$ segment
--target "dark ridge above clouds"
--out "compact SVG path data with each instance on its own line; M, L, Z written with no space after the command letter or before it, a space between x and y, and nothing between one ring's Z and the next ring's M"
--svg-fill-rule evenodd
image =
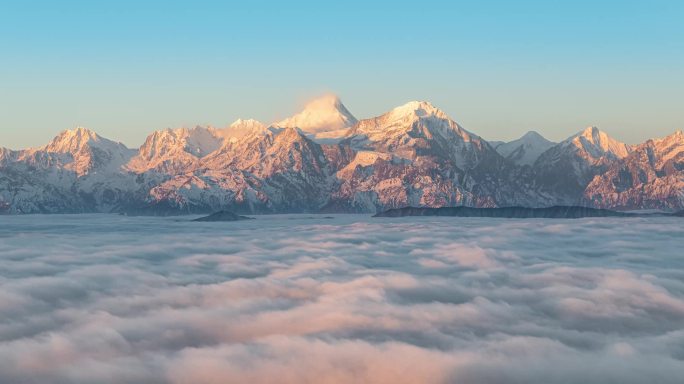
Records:
M609 210L575 206L552 206L554 207L537 208L515 207L484 208L462 207L441 207L437 208L423 207L407 207L395 209L391 209L375 215L373 217L395 217L418 216L440 216L463 217L506 218L515 218L519 219L534 218L571 219L589 217L636 217L636 214Z
M232 212L226 211L220 211L210 215L198 218L192 221L199 222L229 222L247 220L253 219L252 218L245 216L238 215Z

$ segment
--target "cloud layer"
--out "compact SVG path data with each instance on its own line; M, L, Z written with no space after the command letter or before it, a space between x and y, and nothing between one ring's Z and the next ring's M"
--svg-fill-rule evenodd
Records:
M550 220L507 220L432 218L376 219L346 214L331 220L316 216L266 216L244 223L195 223L169 218L131 218L101 215L0 217L0 383L216 383L237 382L326 383L349 382L398 383L560 383L583 382L610 383L679 383L684 374L684 255L681 251L684 223L674 218Z

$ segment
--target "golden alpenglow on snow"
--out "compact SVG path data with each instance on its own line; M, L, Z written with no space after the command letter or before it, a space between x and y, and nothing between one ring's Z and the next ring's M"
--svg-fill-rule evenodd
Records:
M0 23L0 384L168 384L281 383L456 384L681 383L684 376L684 228L684 48L683 1L467 1L223 2L38 0L3 4Z

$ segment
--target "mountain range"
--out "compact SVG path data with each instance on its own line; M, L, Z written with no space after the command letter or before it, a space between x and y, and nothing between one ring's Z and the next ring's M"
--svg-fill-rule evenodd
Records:
M450 206L494 207L574 205L622 210L655 209L670 211L684 209L684 135L681 131L637 145L624 144L592 126L556 144L533 131L512 142L490 142L460 126L445 113L428 102L410 102L374 118L357 120L336 96L327 95L309 103L303 111L287 119L269 125L253 120L239 120L224 128L204 127L169 129L153 132L138 149L131 149L82 127L62 132L45 146L15 151L0 147L0 213L66 213L111 212L147 215L165 215L230 210L241 213L330 212L375 212L407 206L437 207Z

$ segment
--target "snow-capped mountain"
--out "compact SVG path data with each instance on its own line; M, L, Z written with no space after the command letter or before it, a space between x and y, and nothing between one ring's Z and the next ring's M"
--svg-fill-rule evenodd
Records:
M122 167L135 153L122 144L101 137L91 130L81 127L75 129L63 131L45 146L35 149L29 149L21 152L18 159L40 167L49 167L57 164L68 170L74 171L79 177L94 171L114 171Z
M462 169L468 169L481 160L482 153L494 151L486 141L468 132L448 117L445 113L428 102L413 101L394 109L378 117L362 120L351 129L346 140L356 150L372 151L389 153L408 160L413 160L421 156L435 156L452 161L454 165Z
M238 119L226 128L214 131L216 135L225 139L236 141L248 135L263 132L267 127L259 121L252 119Z
M681 209L684 205L684 135L680 130L675 133L662 139L649 140L633 149L627 156L620 161L612 164L607 171L594 178L585 191L585 198L595 206L628 209L650 208L655 209Z
M337 96L328 94L310 101L301 112L287 119L271 124L275 127L286 128L297 128L306 133L312 138L323 143L330 143L335 141L346 135L349 128L355 125L358 121L349 111Z
M551 142L535 131L529 131L518 139L508 142L490 142L497 152L510 161L518 165L532 165L539 157L543 153L558 143Z
M12 152L12 160L0 165L0 200L9 204L11 212L79 212L108 211L126 200L123 196L129 193L134 181L126 176L125 165L135 153L122 144L104 138L85 128L79 127L75 129L63 131L45 146Z
M535 187L544 194L550 196L555 203L568 205L575 204L581 204L584 190L592 179L597 175L602 173L615 162L627 156L632 149L629 145L617 141L595 127L589 127L584 130L553 146L539 156L532 167Z
M626 157L631 151L631 146L614 139L594 126L587 128L583 131L576 134L562 143L565 146L577 148L578 153L583 157L594 161L602 158L619 159Z
M152 196L157 204L163 201L165 206L176 205L191 210L213 210L229 204L239 211L264 212L276 212L315 211L326 203L331 191L333 181L329 176L335 171L322 146L307 138L298 128L271 128L260 133L254 132L246 136L240 141L227 141L223 147L201 160L193 172L176 176L153 189Z
M219 135L215 129L197 126L191 129L185 128L156 131L147 137L146 141L140 148L137 155L127 164L127 168L136 173L142 173L153 170L171 174L181 173L197 165L199 159L215 151L221 147L225 139Z
M464 129L444 112L428 102L410 102L376 117L357 121L337 98L328 96L310 103L303 112L269 127L255 120L238 120L226 128L199 127L154 131L136 151L84 128L64 131L43 147L15 151L0 147L0 213L117 212L136 214L170 214L207 212L226 209L242 212L370 212L406 206L548 206L558 204L576 204L619 209L654 208L675 210L684 208L684 136L681 132L635 146L623 144L592 126L555 145L532 131L514 142L494 144Z
M9 149L8 148L0 147L0 166L1 166L9 162L10 162L14 161L16 156L16 152Z
M331 206L337 209L360 211L370 211L412 205L426 205L430 206L457 205L492 206L514 200L516 187L504 181L511 170L509 165L486 141L462 128L445 113L428 102L413 101L396 108L378 117L359 121L340 144L353 150L356 154L347 165L335 174L342 183L333 195Z

